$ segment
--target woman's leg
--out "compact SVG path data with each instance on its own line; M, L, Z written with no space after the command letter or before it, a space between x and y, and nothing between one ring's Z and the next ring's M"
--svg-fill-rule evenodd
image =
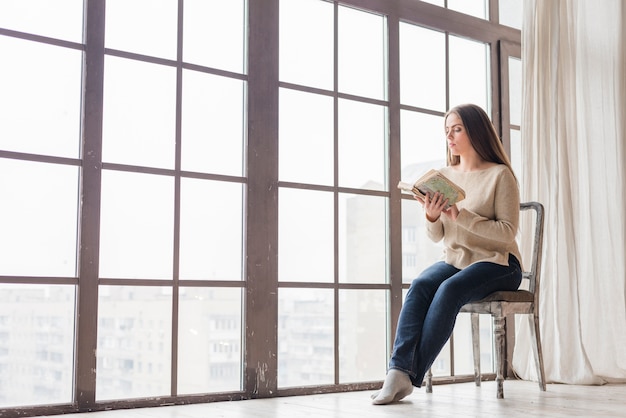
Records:
M415 377L414 368L418 354L417 350L421 338L425 319L438 289L446 280L461 271L453 266L443 262L439 262L424 270L412 283L404 301L398 321L393 350L389 365L389 369L399 369Z
M389 364L389 370L382 389L372 395L375 404L385 404L397 401L412 393L413 385L409 376L414 374L412 370L417 354L416 350L421 336L424 319L437 289L444 280L460 270L443 262L439 262L426 269L412 283L403 304L398 322L392 355Z
M462 306L466 303L479 300L496 291L505 290L517 290L520 284L522 276L521 269L515 257L511 256L509 260L509 266L504 266L492 263L483 262L474 264L462 270L447 280L439 287L429 308L424 321L417 351L419 354L415 359L412 370L411 380L415 386L420 387L426 372L430 367L449 338L453 331L456 318Z
M450 336L460 308L467 302L478 300L497 290L517 290L521 281L521 270L516 259L511 255L510 266L503 266L491 263L477 263L463 270L459 270L444 263L437 263L428 269L413 282L401 311L392 358L389 365L390 371L381 390L373 395L374 403L383 404L398 401L412 392L411 384L420 388L426 372Z

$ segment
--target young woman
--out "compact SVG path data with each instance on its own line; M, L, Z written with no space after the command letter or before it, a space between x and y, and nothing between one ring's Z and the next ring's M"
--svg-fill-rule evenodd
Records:
M485 111L476 105L466 104L450 109L444 117L448 152L448 165L439 171L465 190L466 198L445 210L448 202L438 193L418 200L424 207L428 237L437 242L443 239L444 251L442 260L425 269L412 283L401 310L392 354L382 389L372 395L373 403L380 405L398 401L412 393L414 387L420 387L425 374L452 333L458 312L465 303L478 300L497 290L517 290L522 278L519 249L515 240L518 228L520 198L518 185L507 156L492 124Z

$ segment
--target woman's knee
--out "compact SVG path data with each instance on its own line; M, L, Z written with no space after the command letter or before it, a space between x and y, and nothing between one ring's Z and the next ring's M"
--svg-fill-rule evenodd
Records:
M435 297L439 303L442 303L452 308L457 307L459 308L469 300L468 296L471 292L471 287L462 282L450 280L447 280L438 288Z

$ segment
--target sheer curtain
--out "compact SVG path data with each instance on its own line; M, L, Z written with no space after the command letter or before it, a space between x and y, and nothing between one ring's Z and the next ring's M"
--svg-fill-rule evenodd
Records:
M547 381L576 384L600 384L608 382L626 382L626 218L626 171L625 167L626 115L626 7L621 0L590 1L586 0L525 0L522 37L523 89L522 149L525 160L523 170L523 200L538 200L546 206L546 219L540 309L542 341ZM516 373L525 379L536 380L526 321L520 323L513 363Z

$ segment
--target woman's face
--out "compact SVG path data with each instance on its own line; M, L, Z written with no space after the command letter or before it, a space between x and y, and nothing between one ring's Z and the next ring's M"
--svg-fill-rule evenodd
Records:
M471 143L461 119L456 113L450 113L446 119L445 124L445 129L448 148L451 154L455 156L461 156L468 152L472 152L473 150Z

